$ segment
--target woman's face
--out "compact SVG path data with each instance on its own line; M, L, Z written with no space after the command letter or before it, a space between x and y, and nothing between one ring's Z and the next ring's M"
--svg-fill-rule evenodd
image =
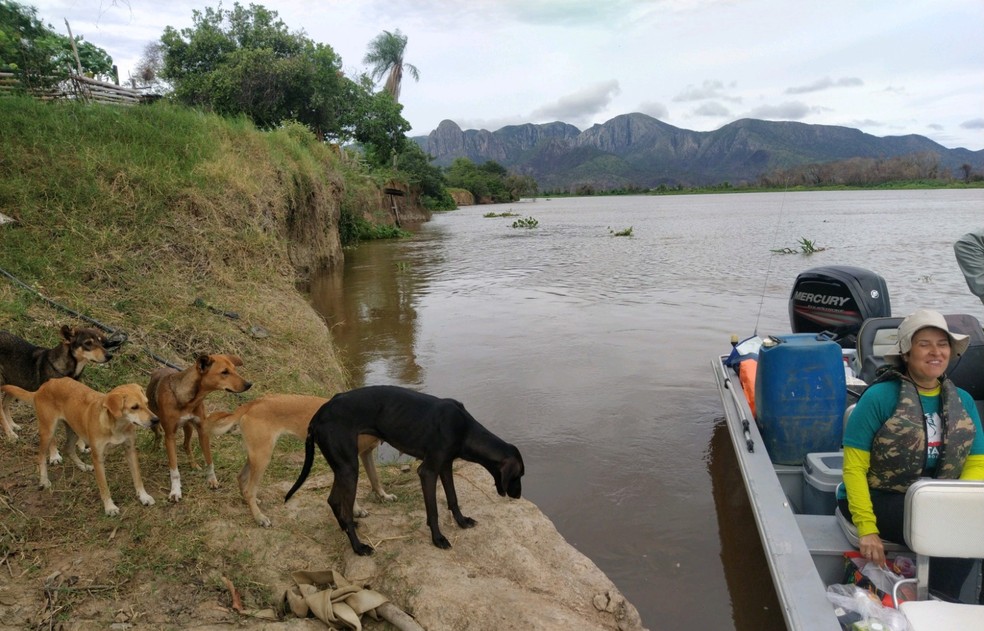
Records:
M916 332L912 339L912 348L906 357L909 374L918 383L927 384L942 375L948 366L951 352L949 338L946 332L934 327L927 327Z

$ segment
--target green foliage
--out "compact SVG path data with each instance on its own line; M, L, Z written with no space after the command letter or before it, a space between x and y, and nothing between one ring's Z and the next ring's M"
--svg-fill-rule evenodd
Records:
M456 208L456 204L447 189L444 175L441 169L431 163L432 158L416 142L407 142L397 161L398 169L398 175L405 177L408 184L419 189L421 193L421 203L427 210L452 210Z
M341 241L344 246L349 247L356 245L362 241L382 239L403 238L411 236L411 233L394 225L382 223L378 224L370 222L360 216L350 213L343 213L339 225L339 232Z
M301 31L291 33L275 11L253 4L246 8L236 2L231 10L207 8L193 11L193 26L179 31L169 25L161 38L163 65L160 74L174 86L174 99L182 103L211 110L224 115L245 115L261 128L272 128L288 120L297 120L311 129L319 139L347 142L355 138L388 158L393 149L399 150L409 124L402 118L398 105L374 97L366 85L345 77L341 71L342 60L330 46L312 41Z
M52 26L44 24L38 19L36 8L8 0L0 0L0 71L14 73L20 79L22 89L44 89L68 77L69 73L77 72L71 39L54 31ZM105 51L79 37L75 37L75 41L83 74L109 79L112 72L113 60Z
M482 215L485 218L502 218L518 216L520 215L518 213L508 212L497 213L493 212L489 212Z
M411 129L410 124L401 116L402 108L386 91L364 96L366 97L358 101L359 107L354 135L355 139L363 145L367 159L376 166L384 166L390 163L393 157L405 151L410 143L404 134Z
M468 190L474 195L477 202L487 200L496 203L516 201L524 195L536 194L537 185L531 176L510 175L505 167L493 161L488 161L479 166L467 158L456 158L447 169L445 175L449 186Z
M808 255L826 250L826 247L817 247L815 242L802 236L798 243L800 249L796 249L788 247L777 249L772 249L771 252L779 254L795 254L800 253L806 255Z
M631 226L627 228L619 231L614 230L609 227L608 229L610 234L617 237L632 236L633 230Z
M533 229L538 227L539 223L536 219L531 216L529 217L523 218L515 220L512 224L512 228L516 228Z

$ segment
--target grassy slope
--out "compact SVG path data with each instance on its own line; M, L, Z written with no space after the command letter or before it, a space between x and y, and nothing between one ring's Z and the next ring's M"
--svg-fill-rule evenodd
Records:
M187 366L199 352L240 354L246 364L242 372L256 384L244 399L220 393L207 400L208 409L228 408L266 392L301 392L326 396L345 387L345 375L335 355L328 329L295 287L296 276L288 234L322 245L335 228L341 181L334 155L297 128L262 134L243 121L229 121L163 105L134 108L89 107L0 97L0 211L19 223L0 227L0 266L52 299L129 334L130 341L109 365L87 368L83 381L100 390L126 382L145 384L156 363L150 353ZM135 501L121 450L113 451L107 461L111 489L124 514L119 518L104 517L92 476L65 465L52 468L53 492L39 493L34 462L37 441L32 409L15 403L15 418L23 427L18 443L0 440L0 618L16 628L43 627L60 620L135 621L156 627L182 626L205 615L195 609L201 602L220 600L226 589L219 577L228 576L242 589L245 606L262 608L276 603L263 579L262 561L225 524L228 519L248 533L255 531L233 481L244 459L236 436L212 441L221 489L210 493L182 456L185 499L180 505L168 505L165 456L145 431L139 441L145 483L158 505L144 509ZM61 323L80 323L0 277L0 327L41 345L52 346ZM281 458L270 467L264 484L296 477L297 459ZM235 321L194 305L196 298L241 317ZM69 576L82 585L102 585L96 590L64 587ZM261 339L249 333L257 325L270 333Z

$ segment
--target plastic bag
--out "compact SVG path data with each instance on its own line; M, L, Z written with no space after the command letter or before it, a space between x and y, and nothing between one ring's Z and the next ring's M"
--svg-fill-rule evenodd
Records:
M898 611L890 607L883 606L876 596L867 590L854 585L835 584L827 587L827 598L835 608L835 612L839 610L838 617L844 627L849 628L852 623L859 620L866 623L877 622L881 624L889 631L907 631L908 625L904 616Z
M880 566L861 557L860 553L856 551L845 552L845 574L843 582L847 584L854 584L872 593L886 607L896 607L893 598L893 589L896 583L906 577L893 571L897 567L894 562L891 569ZM901 585L898 594L898 600L900 604L915 597L914 589L911 584ZM908 566L902 562L903 569Z

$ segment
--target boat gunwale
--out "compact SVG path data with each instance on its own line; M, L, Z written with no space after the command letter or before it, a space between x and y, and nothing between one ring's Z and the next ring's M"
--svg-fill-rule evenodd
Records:
M791 631L840 631L841 627L834 612L832 604L826 597L826 587L821 579L788 499L783 490L743 391L730 374L725 362L728 357L723 355L712 361L718 389L722 402L729 434L776 592L787 627ZM752 440L753 451L749 453L745 440ZM742 422L743 418L748 420L747 437Z

